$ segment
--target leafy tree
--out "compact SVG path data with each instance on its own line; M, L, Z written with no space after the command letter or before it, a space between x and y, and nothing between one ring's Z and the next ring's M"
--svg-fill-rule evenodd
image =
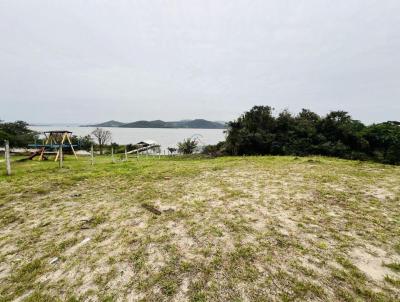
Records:
M11 147L27 147L28 144L33 143L38 137L38 133L28 128L28 123L21 121L17 121L15 122L11 122L7 123L3 122L0 122L0 141L8 140Z
M92 143L93 145L93 140L91 136L90 135L82 136L77 137L79 136L74 135L71 140L74 145L78 145L78 149L89 151L91 148Z
M294 124L294 136L292 142L292 152L296 155L304 155L309 154L316 153L318 149L318 145L326 140L324 136L318 132L318 127L321 121L321 119L319 115L306 109L302 109L302 111L295 117Z
M244 114L235 121L229 122L227 131L228 135L226 141L226 147L229 152L235 155L248 154L266 154L271 153L271 146L275 139L275 133L276 121L272 114L273 108L268 106L256 106Z
M322 117L304 108L296 117L286 110L279 113L277 117L272 115L273 109L268 106L255 106L250 111L246 112L237 119L228 123L227 136L225 143L221 146L210 146L206 148L217 154L215 149L222 150L233 155L262 155L266 154L289 155L324 155L363 160L369 159L385 163L395 164L400 163L400 123L395 121L366 126L359 121L355 120L345 111L333 111Z
M225 147L225 142L220 142L215 145L209 145L205 146L202 152L204 154L212 156L219 156L224 155L226 154Z
M178 150L177 149L172 147L168 147L167 149L171 155L172 154L174 153Z
M186 138L188 139L184 139L182 142L178 143L178 151L183 154L193 154L196 149L198 145L198 144L197 140L190 138Z
M369 153L383 162L387 163L396 164L400 164L400 126L398 122L389 121L384 123L374 124L364 129L363 134L363 138L368 141L369 145Z
M101 155L103 154L103 148L107 143L111 141L112 135L110 131L102 129L103 128L97 128L92 132L92 136L94 136L97 141L99 146L99 150Z

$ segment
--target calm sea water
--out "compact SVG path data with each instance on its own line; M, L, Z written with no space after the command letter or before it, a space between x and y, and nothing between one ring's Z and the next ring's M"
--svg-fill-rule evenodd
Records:
M125 144L134 144L146 140L151 140L155 141L161 145L163 149L170 147L176 147L177 143L182 141L184 139L192 137L196 137L199 141L201 145L215 144L225 139L224 129L166 129L144 128L110 128L104 127L103 129L109 130L112 134L112 141L118 144L124 145ZM90 127L53 126L30 126L31 129L40 132L52 130L67 130L73 132L73 135L82 136L90 134L96 128Z

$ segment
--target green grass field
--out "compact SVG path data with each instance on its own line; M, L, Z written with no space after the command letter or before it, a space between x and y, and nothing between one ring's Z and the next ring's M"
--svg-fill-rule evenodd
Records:
M61 170L54 161L13 163L13 176L6 177L3 161L0 179L0 301L400 301L400 167L320 157L226 157L213 159L199 158L132 158L127 162L112 163L109 157L98 157L93 167L88 158L74 159L68 156Z

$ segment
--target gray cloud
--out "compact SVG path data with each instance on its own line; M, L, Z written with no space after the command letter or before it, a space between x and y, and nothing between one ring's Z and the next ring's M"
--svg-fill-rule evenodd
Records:
M256 104L267 104L279 109L286 108L295 113L304 106L322 114L335 109L346 109L356 118L368 122L399 119L400 111L400 2L396 0L374 1L360 0L254 1L193 1L125 1L121 0L105 1L37 1L1 0L0 6L0 101L2 109L1 118L8 120L22 119L34 122L92 122L114 119L125 121L160 118L170 120L201 117L216 120L230 120Z

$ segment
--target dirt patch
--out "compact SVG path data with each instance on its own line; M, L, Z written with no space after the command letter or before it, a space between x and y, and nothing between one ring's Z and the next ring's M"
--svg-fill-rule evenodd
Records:
M373 187L368 190L367 195L372 196L382 201L386 200L387 199L393 199L395 196L394 192L386 188L380 187Z
M384 266L384 263L389 263L393 260L385 256L385 251L375 247L369 247L368 250L362 248L356 247L349 253L352 259L355 266L369 277L375 281L383 281L386 275L391 275L392 271Z

